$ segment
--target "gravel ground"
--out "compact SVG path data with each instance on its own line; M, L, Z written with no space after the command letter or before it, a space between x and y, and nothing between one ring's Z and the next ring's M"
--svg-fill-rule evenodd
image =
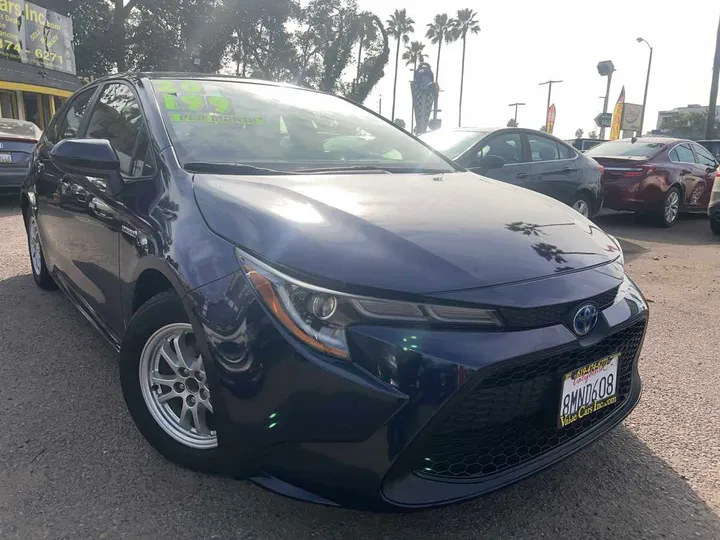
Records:
M0 202L0 367L3 381L0 393L0 538L36 539L133 538L343 539L504 538L720 538L720 378L718 372L717 324L720 319L720 243L712 238L705 219L684 219L671 230L660 230L638 223L629 215L600 217L599 224L625 242L629 271L651 302L651 323L640 363L646 389L641 404L625 423L596 444L547 471L517 485L469 503L408 515L377 515L315 506L283 498L248 483L192 473L167 463L146 444L132 424L120 393L115 355L62 294L40 291L32 281L22 221L13 201Z

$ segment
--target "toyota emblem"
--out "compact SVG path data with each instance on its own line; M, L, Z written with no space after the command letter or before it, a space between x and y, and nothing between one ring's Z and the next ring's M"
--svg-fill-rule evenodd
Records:
M575 334L580 337L586 336L592 332L597 323L599 315L599 309L593 304L585 304L580 307L577 310L572 321L572 329Z

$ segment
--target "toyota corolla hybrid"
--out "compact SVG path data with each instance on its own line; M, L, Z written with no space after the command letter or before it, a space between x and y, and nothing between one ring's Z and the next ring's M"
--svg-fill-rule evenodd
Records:
M579 450L622 421L638 403L641 387L637 364L648 318L646 301L625 272L619 243L572 209L545 196L466 172L380 117L344 99L294 87L215 76L125 74L94 81L71 97L44 133L34 153L22 196L33 278L42 289L60 288L119 352L120 382L131 417L150 444L168 459L193 469L245 477L278 492L311 501L371 509L416 508L461 501L515 482Z

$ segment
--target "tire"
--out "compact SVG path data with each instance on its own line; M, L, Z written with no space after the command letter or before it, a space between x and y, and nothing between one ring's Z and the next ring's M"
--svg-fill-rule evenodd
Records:
M711 230L714 235L720 235L720 217L715 217L710 220L710 226Z
M589 195L585 193L578 193L575 198L574 202L570 206L579 213L588 219L592 218L593 211L592 213L593 203Z
M666 192L662 206L656 215L656 221L658 226L665 228L673 226L676 221L679 214L681 203L681 197L680 190L676 187L672 187ZM674 211L670 211L670 205L674 206Z
M153 297L140 307L131 320L120 350L120 376L123 395L134 422L147 441L163 456L174 463L201 472L219 474L224 472L211 410L209 389L201 358L194 344L194 334L180 299L173 291L165 291ZM160 395L166 397L171 394L176 396L161 404ZM193 405L199 416L194 415L190 406L187 411L185 405ZM163 379L161 383L152 386L152 382ZM176 364L173 369L166 357ZM166 356L159 354L160 348L165 351ZM158 374L152 380L150 373ZM184 416L185 424L180 421Z
M57 289L57 285L50 274L46 265L40 241L36 218L31 209L29 209L26 218L26 233L32 273L34 281L41 289L48 290L53 290Z

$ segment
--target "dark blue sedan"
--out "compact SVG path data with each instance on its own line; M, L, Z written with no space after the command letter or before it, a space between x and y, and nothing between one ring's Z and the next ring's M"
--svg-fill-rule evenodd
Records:
M419 508L464 500L510 484L577 451L622 421L638 403L641 387L637 364L649 314L642 295L625 273L619 243L571 208L546 197L465 171L382 118L346 100L305 89L226 77L179 74L124 74L98 80L78 91L55 116L34 152L22 199L33 277L42 289L60 288L120 354L120 381L130 414L149 443L168 459L193 469L248 478L277 492L309 501L371 509Z

